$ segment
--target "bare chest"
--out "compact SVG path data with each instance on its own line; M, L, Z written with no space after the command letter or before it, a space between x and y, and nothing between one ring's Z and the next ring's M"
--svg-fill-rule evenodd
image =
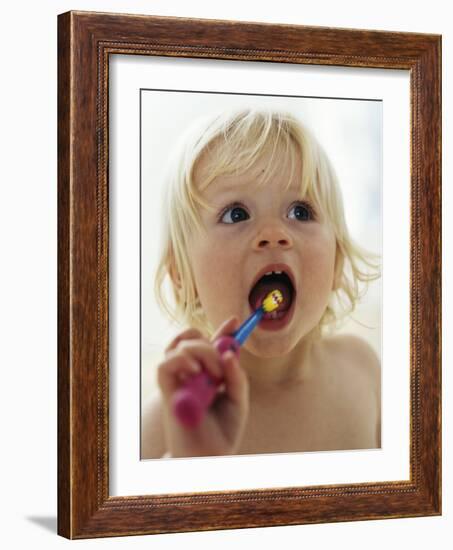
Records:
M315 386L304 389L299 388L283 391L267 396L263 395L251 400L249 417L238 454L256 454L354 449L374 446L372 423L359 412L359 404L345 400L343 396L334 392L323 392L321 388Z

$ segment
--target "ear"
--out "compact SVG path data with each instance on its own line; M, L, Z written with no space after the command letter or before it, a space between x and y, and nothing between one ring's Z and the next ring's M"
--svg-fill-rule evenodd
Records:
M176 288L181 289L182 286L181 279L180 275L173 260L171 260L167 266L168 272L172 281L172 282Z
M344 257L339 248L337 243L336 250L335 264L334 271L334 275L332 289L334 291L338 289L341 283L341 279L343 271L344 265Z
M182 286L181 277L176 265L176 262L173 247L170 245L167 255L166 261L166 265L167 271L174 286L179 290Z

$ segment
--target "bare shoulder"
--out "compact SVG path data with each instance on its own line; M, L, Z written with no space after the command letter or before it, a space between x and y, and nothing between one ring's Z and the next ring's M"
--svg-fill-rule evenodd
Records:
M380 379L381 366L380 361L374 349L367 341L360 337L352 334L342 334L326 338L325 343L325 351L337 359L336 363L339 362L346 368L352 371L360 371L353 374L357 374L361 373L361 377L366 378L375 383Z
M164 435L163 415L162 402L160 396L156 395L150 398L145 405L142 415L141 446L141 459L161 458L166 454L166 447Z
M324 378L331 397L331 403L337 403L342 414L345 425L349 424L354 426L354 430L360 444L369 448L380 447L381 386L381 368L379 358L371 345L364 339L352 334L343 334L326 337L323 343L324 371Z

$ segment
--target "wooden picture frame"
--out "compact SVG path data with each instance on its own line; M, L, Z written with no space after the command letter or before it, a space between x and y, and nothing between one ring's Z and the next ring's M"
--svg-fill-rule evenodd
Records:
M58 17L58 447L58 533L68 539L143 534L437 515L441 514L441 43L437 35L354 30L238 22L79 12L68 12ZM109 495L109 162L109 58L112 54L201 58L367 68L400 69L410 71L411 122L410 329L410 480L253 490L113 497Z

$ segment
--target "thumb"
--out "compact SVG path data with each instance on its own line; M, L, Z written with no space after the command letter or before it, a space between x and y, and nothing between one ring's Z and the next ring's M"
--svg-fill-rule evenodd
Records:
M210 341L214 341L221 336L227 335L231 335L240 325L239 320L237 316L232 316L221 324L213 335Z

